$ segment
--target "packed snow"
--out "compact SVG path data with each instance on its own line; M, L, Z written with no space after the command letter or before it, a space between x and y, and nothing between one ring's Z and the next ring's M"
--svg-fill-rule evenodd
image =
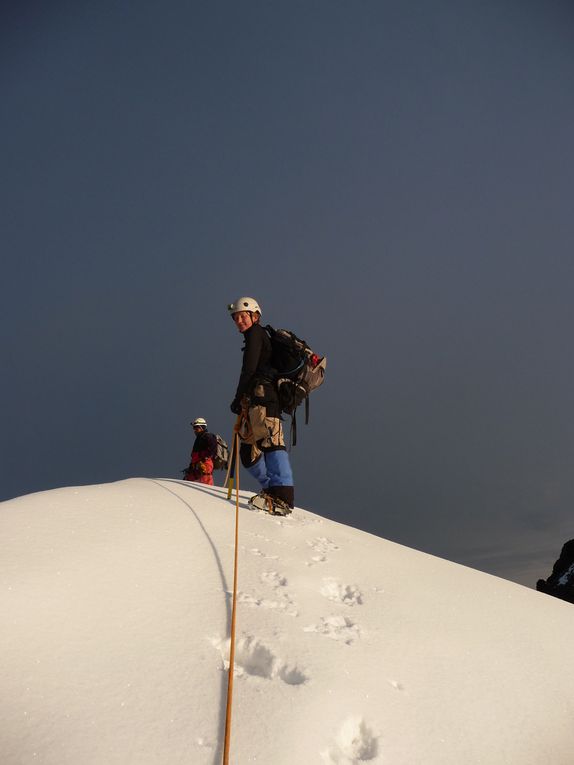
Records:
M573 605L520 586L381 539L298 508L285 519L248 509L248 492L240 492L237 623L230 763L277 765L474 765L570 765L574 760L574 657L571 646L574 624ZM222 762L229 658L236 506L223 489L174 480L141 478L102 485L58 489L3 502L0 507L0 530L4 548L0 559L1 727L0 760L4 765L184 765L215 765Z

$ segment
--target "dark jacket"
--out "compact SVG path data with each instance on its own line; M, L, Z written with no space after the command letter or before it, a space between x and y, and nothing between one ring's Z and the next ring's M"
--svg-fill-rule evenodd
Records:
M260 404L266 407L268 417L281 417L281 409L277 395L277 388L274 381L274 371L271 365L271 341L265 329L259 324L255 324L243 333L243 362L235 396L231 405L232 411L240 412L241 400L246 395L249 399L250 404L255 405ZM255 387L260 384L263 386L263 396L254 396Z
M215 435L206 431L203 431L197 435L192 450L192 454L197 454L201 460L202 460L208 457L214 459L217 453L217 443Z
M270 367L272 350L269 335L261 325L257 323L244 332L243 363L234 401L236 403L240 403L243 396L253 397L254 389L258 383L263 383L265 391L265 400L259 403L271 402L276 399L275 387L270 380L271 365Z

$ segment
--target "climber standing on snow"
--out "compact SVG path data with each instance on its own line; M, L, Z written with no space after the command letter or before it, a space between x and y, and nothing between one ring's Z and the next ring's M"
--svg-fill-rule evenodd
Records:
M238 330L244 337L243 361L237 389L230 409L236 414L244 413L246 418L239 433L241 444L239 453L242 464L261 486L263 490L249 502L255 507L280 514L289 513L294 506L294 488L292 471L284 440L280 406L271 368L272 347L268 332L260 325L261 309L256 300L250 297L241 297L227 307Z
M213 461L217 454L217 441L215 435L207 431L207 423L204 418L200 417L194 420L191 424L196 436L192 449L190 463L184 475L184 480L192 481L210 485L214 485L213 474L214 465Z

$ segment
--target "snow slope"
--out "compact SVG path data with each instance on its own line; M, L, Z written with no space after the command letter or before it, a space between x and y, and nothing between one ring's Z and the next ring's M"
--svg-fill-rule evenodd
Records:
M238 633L230 762L234 764L309 765L454 765L480 763L487 765L570 765L574 760L574 658L570 643L574 630L574 607L520 586L380 539L297 508L286 520L248 510L243 492L240 501ZM225 500L223 490L166 479L133 479L111 484L55 490L19 498L0 504L1 724L0 761L5 765L83 765L108 764L214 765L221 762L225 713L233 567L234 505Z

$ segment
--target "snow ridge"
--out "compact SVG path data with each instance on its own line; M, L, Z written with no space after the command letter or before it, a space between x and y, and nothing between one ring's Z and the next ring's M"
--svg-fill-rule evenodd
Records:
M246 492L240 495L238 624L231 757L235 765L246 763L349 765L458 765L462 762L493 765L569 765L574 744L574 663L569 644L574 625L574 610L567 604L511 583L394 544L298 508L285 519L248 509ZM2 681L2 765L39 762L45 765L175 765L214 765L221 760L228 669L235 504L226 501L225 490L168 479L133 479L106 485L59 489L0 504L0 536L9 542L0 559L0 649Z

